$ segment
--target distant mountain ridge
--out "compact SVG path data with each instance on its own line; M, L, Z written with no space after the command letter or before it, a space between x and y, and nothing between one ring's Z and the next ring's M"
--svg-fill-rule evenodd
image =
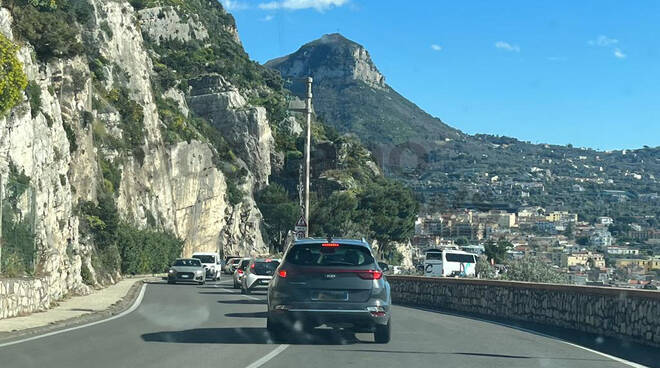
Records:
M267 62L265 66L279 71L285 80L313 76L313 104L318 117L341 133L355 135L371 149L386 174L405 182L431 207L450 207L468 203L509 203L513 205L538 205L560 209L574 209L586 220L597 215L620 210L627 215L660 215L660 207L636 197L660 192L660 148L603 152L569 146L528 143L512 138L481 134L468 135L428 114L389 86L363 46L335 33L303 45L296 52ZM624 190L631 194L625 202L611 204L607 196L600 195L606 190ZM305 94L300 83L293 83L290 88L295 95ZM574 184L586 190L574 193ZM638 202L637 210L631 209ZM526 188L542 188L537 191Z
M458 139L464 136L461 132L445 124L439 119L433 117L400 95L385 82L385 78L373 63L367 50L362 46L338 34L325 35L319 39L306 44L292 54L269 61L265 65L281 72L283 78L299 78L309 76L313 77L314 108L318 115L341 132L354 133L368 145L372 147L377 144L396 145L411 141L429 144L431 140ZM294 88L293 92L300 95L304 92Z

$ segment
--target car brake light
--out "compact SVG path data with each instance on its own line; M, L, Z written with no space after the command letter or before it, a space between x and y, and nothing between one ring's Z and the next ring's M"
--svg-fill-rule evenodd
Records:
M285 270L280 270L278 273L279 277L286 278L287 276L287 271Z
M358 276L363 279L368 280L377 280L381 278L383 273L381 271L373 270L367 270L369 271L364 271L358 272Z
M338 247L341 246L337 243L322 243L322 247Z

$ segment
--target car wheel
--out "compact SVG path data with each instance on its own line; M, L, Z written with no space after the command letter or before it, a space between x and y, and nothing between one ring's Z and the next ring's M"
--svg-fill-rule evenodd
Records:
M274 321L269 317L267 319L267 325L266 327L268 332L273 339L281 339L286 334L286 330L284 324L280 323L277 323Z
M376 343L387 343L390 341L391 335L391 318L386 325L377 325L374 334L374 339Z

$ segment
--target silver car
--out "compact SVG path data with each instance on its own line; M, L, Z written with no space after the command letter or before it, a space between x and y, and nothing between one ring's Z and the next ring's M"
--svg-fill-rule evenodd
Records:
M243 258L236 264L235 269L233 275L233 288L236 289L240 288L242 279L245 273L246 268L250 262L251 258Z
M256 288L262 286L267 288L268 284L272 279L275 271L280 263L280 259L262 258L256 258L251 260L251 261L244 271L244 272L241 282L241 294L250 294L251 291Z
M205 284L206 278L206 272L200 260L196 258L180 258L175 260L171 267L169 268L167 278L169 284L173 284L177 282L194 282L201 285Z
M330 327L350 327L357 332L373 332L376 343L386 343L390 341L391 329L390 307L391 303L390 286L372 253L370 245L366 241L349 239L310 239L298 240L288 249L270 284L268 292L267 329L275 338L285 336L298 325L307 330L324 324Z

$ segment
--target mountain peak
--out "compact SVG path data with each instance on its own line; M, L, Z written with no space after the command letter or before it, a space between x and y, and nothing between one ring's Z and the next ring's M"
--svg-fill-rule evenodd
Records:
M386 89L385 79L373 63L367 50L362 46L338 33L324 34L321 38L304 45L295 52L289 55L269 61L266 66L280 71L283 76L297 78L311 76L318 82L349 83L356 81L361 81L374 88Z

